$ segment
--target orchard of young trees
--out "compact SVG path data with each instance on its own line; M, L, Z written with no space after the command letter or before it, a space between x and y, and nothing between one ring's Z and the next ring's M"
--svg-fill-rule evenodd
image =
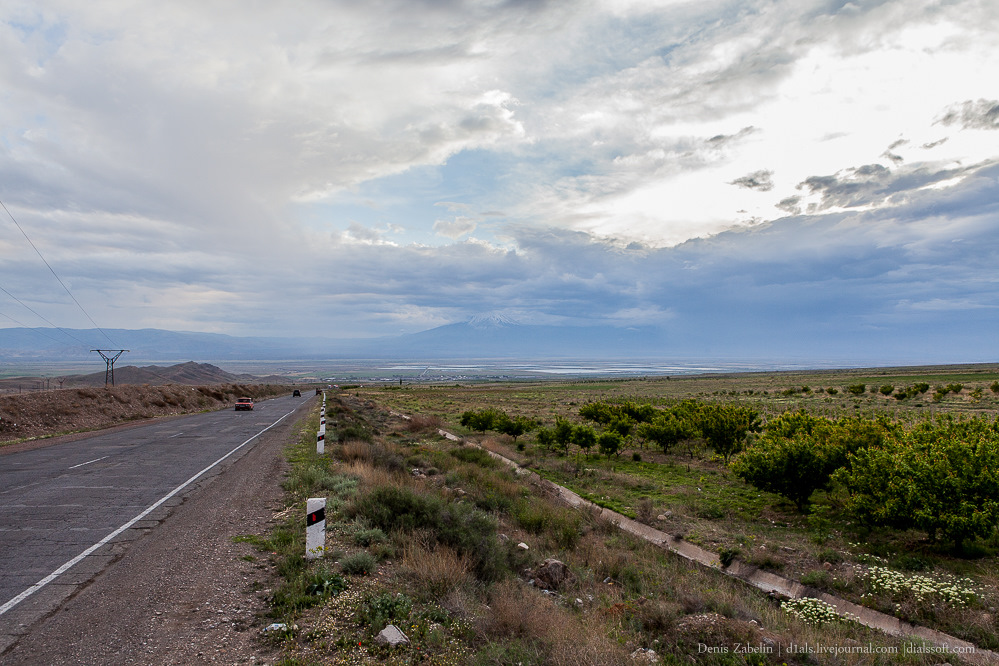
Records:
M463 414L460 423L474 431L494 430L516 438L536 428L535 442L546 450L568 454L574 446L588 457L594 448L605 457L618 456L629 444L652 445L668 456L683 448L692 456L696 445L707 445L736 476L758 489L776 494L793 503L800 512L808 512L816 491L837 491L846 512L863 525L873 528L912 529L924 531L931 540L944 539L958 548L970 540L990 537L999 527L999 420L985 415L957 420L947 415L909 428L883 417L868 419L856 417L826 418L800 411L785 413L764 423L759 413L747 407L687 399L662 408L646 404L592 402L580 408L581 424L560 417L551 427L491 409ZM892 393L886 386L876 389L887 395ZM919 384L908 392L928 390ZM860 384L848 390L862 391Z

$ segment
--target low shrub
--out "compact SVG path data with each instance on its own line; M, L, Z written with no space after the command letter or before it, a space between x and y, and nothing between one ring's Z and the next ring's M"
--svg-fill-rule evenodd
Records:
M363 551L345 557L341 562L341 567L344 572L351 575L368 575L376 570L376 559L369 553Z
M412 612L413 606L412 599L401 593L393 594L386 592L378 595L372 595L366 598L361 608L361 618L369 627L373 634L379 632L390 624L405 625Z
M500 463L485 450L473 447L459 447L450 450L451 455L461 461L478 465L483 467L494 468Z
M353 540L356 545L366 547L376 543L381 543L387 541L387 536L384 531L378 528L360 529L354 533Z
M496 520L482 511L464 502L449 502L439 497L426 494L407 488L391 486L379 486L355 501L348 513L364 518L372 525L387 531L398 531L429 530L434 539L472 558L476 572L480 578L486 581L498 580L506 571L505 557L496 534L497 526Z

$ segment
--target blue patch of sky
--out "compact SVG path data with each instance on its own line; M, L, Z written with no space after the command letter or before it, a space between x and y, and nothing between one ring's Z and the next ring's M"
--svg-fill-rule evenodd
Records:
M617 17L606 18L589 26L578 42L578 48L571 51L566 58L554 64L547 75L522 82L522 86L531 91L530 97L539 99L558 98L564 90L576 90L590 81L611 75L635 66L650 58L667 54L679 46L677 27L666 14L646 14L627 18Z
M64 22L46 23L43 14L39 13L20 21L9 21L8 25L23 36L23 40L27 41L37 34L42 37L39 43L40 49L37 54L37 66L44 66L51 57L56 54L66 40L67 31Z
M457 153L443 165L413 167L402 173L368 181L349 191L339 193L324 201L302 205L303 220L315 228L331 228L344 232L355 223L381 232L384 239L403 244L416 243L439 245L450 243L452 239L434 234L433 225L437 220L451 220L457 216L466 216L480 221L474 236L492 241L490 227L497 209L503 207L502 194L513 165L513 157L507 153L476 149ZM443 203L459 204L468 209L451 210Z

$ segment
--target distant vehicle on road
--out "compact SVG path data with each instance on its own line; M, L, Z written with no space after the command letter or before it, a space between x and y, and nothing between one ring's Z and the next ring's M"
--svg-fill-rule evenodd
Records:
M246 397L241 397L236 401L235 406L235 411L250 410L254 410L254 402L252 398Z
M293 389L293 397L301 397L301 392L299 389L295 389L294 391Z

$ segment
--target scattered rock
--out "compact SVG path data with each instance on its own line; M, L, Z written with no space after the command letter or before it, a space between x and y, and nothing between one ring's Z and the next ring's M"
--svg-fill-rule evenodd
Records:
M263 632L266 633L278 631L284 631L287 629L288 625L284 623L272 623L263 629Z
M518 548L525 551L529 550L529 546L525 543L524 542L520 542L519 544L518 542L517 548Z
M549 558L544 561L533 574L540 587L551 589L557 589L565 582L571 579L572 575L567 565L557 559Z
M506 543L510 541L509 536L503 533L499 533L498 537L501 542Z
M631 659L632 659L639 663L656 664L660 663L661 659L654 650L646 648L638 648L630 654Z
M408 638L399 628L394 625L390 624L383 629L377 636L375 640L380 644L386 645L393 647L400 645L406 645L410 643Z

